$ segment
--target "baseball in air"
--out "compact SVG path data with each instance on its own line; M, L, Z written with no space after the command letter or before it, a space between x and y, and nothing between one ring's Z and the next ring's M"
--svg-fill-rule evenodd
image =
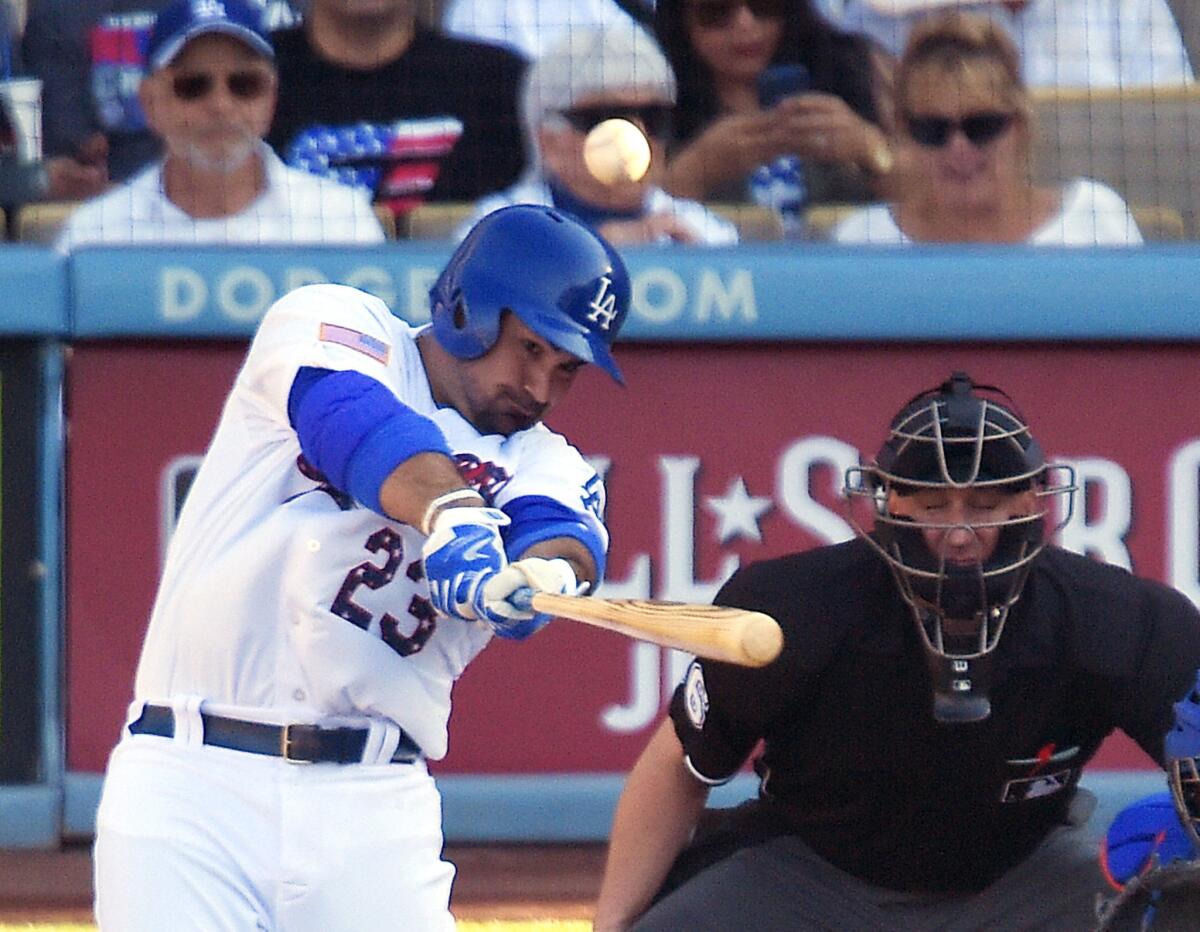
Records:
M638 127L626 119L614 118L599 123L590 130L584 141L583 158L590 173L599 181L608 185L640 180L646 173L650 165L651 151L646 137Z

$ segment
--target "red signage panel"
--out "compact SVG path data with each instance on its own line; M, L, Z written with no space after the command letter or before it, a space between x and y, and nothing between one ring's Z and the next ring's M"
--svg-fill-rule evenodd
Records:
M605 595L708 602L722 581L741 563L847 537L838 491L844 468L875 452L890 416L909 398L959 369L1010 392L1050 456L1072 461L1086 490L1061 538L1065 545L1172 583L1200 603L1200 418L1190 400L1200 397L1200 352L1189 346L1028 346L728 345L624 346L617 355L629 383L621 390L597 372L586 372L551 421L605 472L612 544ZM68 485L68 765L72 771L100 771L119 731L154 590L174 499L207 442L243 353L244 345L80 345L71 359ZM472 664L456 688L449 754L440 772L495 773L615 772L629 769L685 663L680 655L562 620L524 644L494 643ZM1106 746L1098 765L1125 768L1147 763L1131 742L1115 739Z

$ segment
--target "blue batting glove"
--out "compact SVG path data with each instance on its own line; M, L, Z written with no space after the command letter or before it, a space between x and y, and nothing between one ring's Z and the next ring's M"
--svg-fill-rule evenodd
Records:
M439 612L465 621L488 620L484 605L484 584L504 568L507 563L499 528L509 523L509 518L499 509L476 507L446 507L438 513L422 549L426 576L433 605Z

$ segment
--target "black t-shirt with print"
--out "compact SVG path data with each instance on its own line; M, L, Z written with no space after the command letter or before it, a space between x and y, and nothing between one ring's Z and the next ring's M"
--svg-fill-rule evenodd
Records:
M273 34L279 72L279 99L268 141L287 164L372 189L375 199L403 211L425 201L470 201L515 183L526 161L517 107L518 90L525 63L517 54L496 46L454 38L418 25L410 45L400 57L372 70L351 69L326 61L315 52L301 26Z

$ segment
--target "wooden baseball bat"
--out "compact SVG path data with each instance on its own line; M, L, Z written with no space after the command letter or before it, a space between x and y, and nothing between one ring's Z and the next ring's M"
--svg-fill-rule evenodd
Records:
M595 598L519 590L509 599L520 608L527 604L538 611L617 632L636 639L688 652L696 656L749 667L761 667L773 661L782 650L783 638L779 625L771 616L758 612L720 606L651 600Z

